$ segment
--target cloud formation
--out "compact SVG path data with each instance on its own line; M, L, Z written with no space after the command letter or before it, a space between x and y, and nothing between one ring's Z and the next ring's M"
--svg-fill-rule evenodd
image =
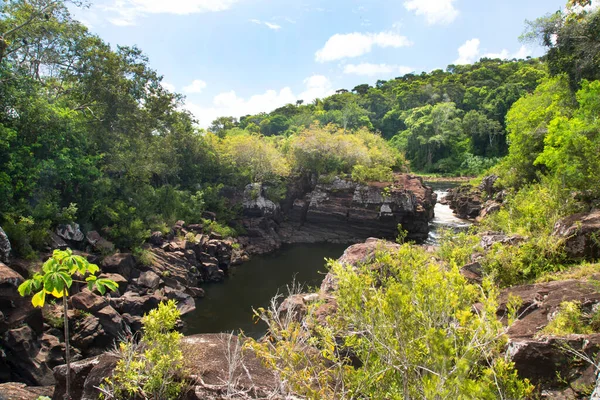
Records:
M198 79L191 81L193 82L189 85L184 87L183 90L185 93L192 94L197 94L202 92L207 86L206 82L202 80Z
M266 22L256 19L250 19L250 23L251 22L255 24L268 26L267 27L270 29L277 31L281 29L283 27L279 25L274 23Z
M457 0L408 0L404 2L404 7L409 11L413 12L419 16L424 16L429 25L440 24L448 24L454 21L459 14L459 11L455 8L453 3Z
M471 64L477 61L481 58L486 58L507 60L514 59L525 59L533 53L524 45L520 47L518 51L511 53L509 50L505 49L498 53L491 53L491 52L482 54L480 48L480 41L477 37L467 41L458 49L459 56L458 59L454 61L454 64L460 65Z
M115 0L113 4L101 8L106 11L111 12L117 15L108 19L113 25L123 26L134 25L137 18L147 14L171 14L182 15L223 11L229 9L240 0L135 0Z
M407 38L398 34L390 32L370 33L360 33L356 32L347 34L335 34L328 39L323 48L317 51L315 55L315 60L321 63L349 58L358 57L365 54L370 53L375 46L383 48L398 48L412 45L412 42Z
M382 64L362 63L357 65L355 64L348 64L344 66L344 73L365 76L380 76L394 74L405 75L415 70L410 67L398 65Z
M303 81L305 88L300 94L295 95L289 86L279 90L268 90L263 93L244 98L240 96L233 90L221 93L217 95L213 98L212 105L206 107L187 101L185 106L198 120L199 125L204 128L208 127L212 121L221 116L232 116L238 118L245 115L271 111L286 104L294 104L298 100L303 100L307 103L312 101L317 98L322 98L330 95L334 93L331 82L327 77L320 75L314 75L307 78Z

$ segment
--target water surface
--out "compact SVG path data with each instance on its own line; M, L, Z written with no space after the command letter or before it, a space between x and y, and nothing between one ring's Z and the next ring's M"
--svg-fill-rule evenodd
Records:
M461 183L453 182L425 182L427 185L432 187L437 195L437 202L434 209L434 219L430 222L429 227L430 229L428 238L425 244L431 245L435 245L439 243L441 229L451 229L458 231L466 229L473 224L470 221L458 218L452 211L448 205L441 204L440 202L448 193L448 189L458 186Z
M232 269L228 278L222 283L203 286L206 292L205 298L196 300L196 311L183 317L186 323L185 334L229 332L243 330L245 334L256 337L262 335L265 330L264 324L254 324L252 308L265 307L276 294L287 294L286 286L296 282L304 285L306 289L320 286L326 272L325 258L338 259L349 245L324 243L321 244L303 244L285 245L275 253L262 256L253 256L250 261Z

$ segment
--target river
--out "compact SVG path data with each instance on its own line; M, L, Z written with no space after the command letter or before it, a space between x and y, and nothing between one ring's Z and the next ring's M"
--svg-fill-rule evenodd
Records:
M233 269L224 283L205 286L206 296L196 301L196 310L184 317L185 325L184 334L189 334L243 331L246 335L256 337L264 333L264 326L253 322L252 308L265 307L269 304L271 298L277 294L287 294L287 286L295 282L303 285L306 290L319 286L326 272L325 258L338 259L349 245L341 244L320 243L322 244L302 244L286 245L273 254L252 257L250 261ZM435 217L430 224L430 233L426 244L434 245L438 242L440 228L449 228L462 229L468 227L470 223L455 217L448 206L438 203L435 207ZM438 201L447 194L447 189L456 185L448 182L428 183L438 195Z

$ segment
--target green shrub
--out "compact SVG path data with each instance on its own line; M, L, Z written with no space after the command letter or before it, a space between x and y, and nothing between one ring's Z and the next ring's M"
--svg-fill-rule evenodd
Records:
M589 334L593 333L592 328L585 322L580 303L576 301L565 301L560 304L559 309L554 317L540 333L541 334L554 335L561 336L573 334Z
M376 399L399 398L475 398L479 399L524 398L532 394L533 387L527 381L520 380L512 364L504 359L502 353L505 342L502 324L496 319L497 293L490 281L485 280L481 287L469 284L456 268L446 268L423 249L416 246L403 245L398 251L379 251L372 262L355 267L331 261L329 265L338 285L334 294L337 305L337 311L328 317L324 326L322 316L317 322L313 307L302 321L281 324L281 317L263 310L262 317L275 322L270 324L271 340L253 344L260 357L279 373L282 380L289 383L291 391L311 399L330 398L371 398ZM348 366L347 354L352 354L356 368ZM478 313L471 312L474 303L482 304Z
M179 344L183 335L175 330L175 326L180 316L175 301L171 300L167 302L159 304L158 308L151 311L143 318L143 336L139 343L131 342L124 342L120 344L117 352L120 357L112 376L105 379L101 387L105 394L110 394L104 398L129 399L139 397L153 399L179 399L187 382L182 381L183 372L183 354Z
M380 165L376 165L371 167L359 164L354 166L352 170L352 179L357 182L365 184L371 182L389 182L393 181L393 175L391 167Z
M151 251L150 250L145 248L137 247L132 252L137 262L145 266L150 266L155 262L156 258L155 254Z
M237 233L235 229L225 225L223 225L216 221L206 220L206 219L202 221L204 227L204 231L208 233L214 232L223 236L224 238L229 237L236 237Z

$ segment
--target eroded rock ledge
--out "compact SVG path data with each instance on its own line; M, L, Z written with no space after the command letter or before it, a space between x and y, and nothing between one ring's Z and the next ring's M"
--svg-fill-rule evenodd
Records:
M398 225L408 232L408 239L418 241L426 240L429 230L428 222L432 219L436 196L432 189L424 185L421 178L405 174L396 174L392 183L373 183L366 185L338 177L330 181L305 185L303 190L290 190L287 198L278 205L265 197L265 189L257 184L247 186L244 196L244 214L243 225L248 235L239 239L250 253L265 253L275 250L284 243L309 243L322 242L353 243L361 241L368 237L394 238L398 233Z

